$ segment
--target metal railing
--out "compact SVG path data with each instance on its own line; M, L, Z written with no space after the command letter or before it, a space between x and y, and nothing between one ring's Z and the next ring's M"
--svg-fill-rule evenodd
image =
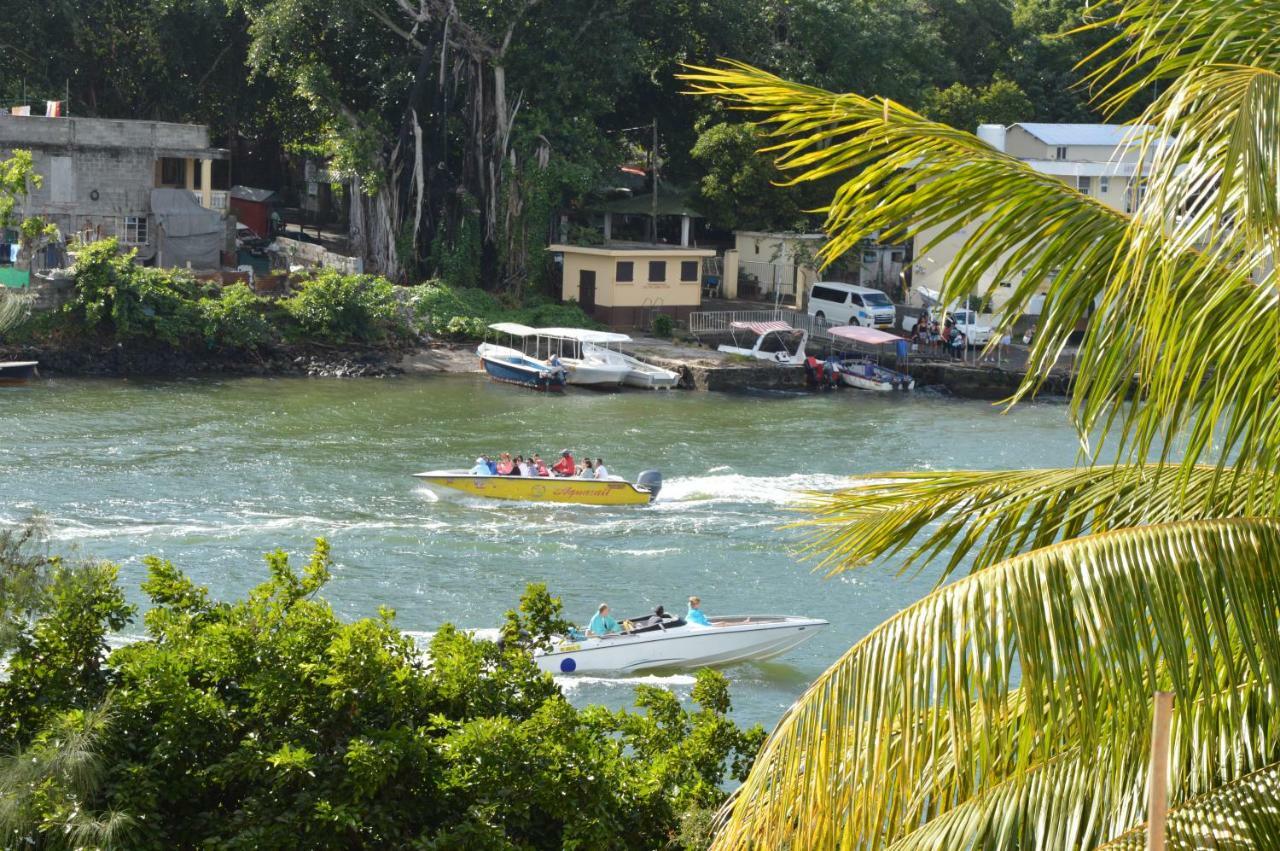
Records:
M795 328L807 331L811 340L831 340L827 330L830 326L826 321L792 309L781 308L769 310L701 311L691 313L689 319L689 332L696 337L728 334L733 332L732 322L763 322L782 321Z

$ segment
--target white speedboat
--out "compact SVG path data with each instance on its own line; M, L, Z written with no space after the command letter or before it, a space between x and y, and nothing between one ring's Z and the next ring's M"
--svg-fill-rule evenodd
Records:
M659 619L652 615L623 622L632 626L624 633L580 639L561 638L548 650L535 652L535 663L544 671L557 674L621 672L625 673L651 669L685 669L728 665L746 661L761 661L777 657L811 638L830 622L821 619L791 616L759 615L710 617L711 626L693 625L668 614Z
M618 365L626 370L623 383L628 386L646 389L670 389L678 386L680 379L679 373L650 364L616 349L611 349L591 343L583 343L583 351L602 361ZM629 341L629 337L619 334L614 336L622 337Z
M760 322L734 321L730 323L734 338L734 345L719 345L718 351L786 365L799 365L805 362L808 331L797 329L782 321L764 321ZM748 331L756 338L753 346L738 346L737 331Z
M836 340L875 354L842 359L840 377L842 384L860 389L882 392L898 390L908 391L914 388L914 379L908 374L885 367L877 362L877 357L896 356L905 363L906 340L895 334L856 325L831 327L826 332Z
M615 388L621 386L627 373L626 366L598 356L585 348L586 341L602 341L614 338L631 339L625 335L583 329L553 328L528 329L528 333L534 336L539 354L545 352L548 360L554 355L566 372L566 383L574 385L601 388Z

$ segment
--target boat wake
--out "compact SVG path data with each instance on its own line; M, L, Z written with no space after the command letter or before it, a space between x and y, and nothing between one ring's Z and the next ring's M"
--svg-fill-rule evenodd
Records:
M830 474L792 474L784 476L768 477L723 473L715 475L673 478L666 481L655 504L657 508L679 506L694 502L786 505L802 502L808 491L834 491L857 482L855 478Z
M569 693L585 687L597 686L631 688L640 685L650 685L666 688L671 688L694 685L696 680L695 676L684 674L674 674L672 675L641 675L618 677L590 676L555 676L554 680L563 692Z

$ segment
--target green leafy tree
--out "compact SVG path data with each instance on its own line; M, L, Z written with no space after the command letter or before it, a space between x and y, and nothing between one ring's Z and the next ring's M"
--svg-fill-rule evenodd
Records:
M722 122L704 125L691 154L705 172L699 183L698 205L716 227L728 230L803 230L804 216L801 209L800 189L778 185L785 179L767 155L760 153L763 139L752 125L739 122Z
M944 90L932 90L924 99L924 113L934 120L953 127L971 130L984 123L1010 124L1021 121L1035 120L1034 105L1016 84L1009 80L999 79L976 90L957 82Z
M385 279L370 275L345 275L333 270L324 270L297 283L298 293L280 302L283 309L296 325L299 334L306 339L332 343L375 342L386 338L389 333L399 330L399 311L394 287Z
M105 653L105 636L122 628L130 612L113 584L114 568L95 569L48 600L21 630L8 679L0 680L0 745L17 757L0 766L0 825L8 844L38 847L72 846L278 848L672 848L724 800L723 780L743 777L764 732L734 726L725 678L710 672L699 674L691 711L662 689L641 689L635 710L575 709L519 642L494 643L443 625L424 653L384 609L376 617L344 623L320 596L333 571L329 547L318 540L313 554L299 569L280 551L266 556L268 578L241 600L221 603L166 560L146 558L147 637ZM560 602L532 585L508 623L517 633L561 628Z
M821 92L742 65L690 69L693 88L748 110L767 125L783 169L802 182L838 171L846 181L830 207L824 257L834 259L871 231L896 239L976 223L949 269L943 301L986 293L981 277L992 269L1026 273L995 317L996 335L1011 327L1042 286L1048 286L1026 378L1012 401L1034 394L1081 323L1087 329L1076 356L1070 411L1083 449L1080 466L1059 470L890 473L817 500L813 551L833 574L902 553L908 566L934 562L942 568L939 589L882 624L839 659L783 717L727 811L714 848L1141 848L1145 832L1153 691L1175 694L1170 767L1171 849L1267 847L1275 843L1274 789L1280 766L1280 726L1276 690L1280 540L1280 337L1240 331L1277 322L1275 246L1280 238L1276 50L1270 27L1280 12L1276 2L1122 0L1091 30L1107 38L1086 76L1105 115L1123 114L1157 92L1132 129L1150 161L1143 198L1129 216L980 141L881 98Z

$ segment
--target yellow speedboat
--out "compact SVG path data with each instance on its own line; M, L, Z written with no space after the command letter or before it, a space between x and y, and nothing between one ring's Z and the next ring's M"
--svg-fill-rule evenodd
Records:
M662 482L661 474L655 470L642 472L636 483L619 480L600 480L575 478L478 475L458 470L437 470L413 475L435 493L442 495L465 495L505 500L603 505L643 505L653 502L661 488Z

